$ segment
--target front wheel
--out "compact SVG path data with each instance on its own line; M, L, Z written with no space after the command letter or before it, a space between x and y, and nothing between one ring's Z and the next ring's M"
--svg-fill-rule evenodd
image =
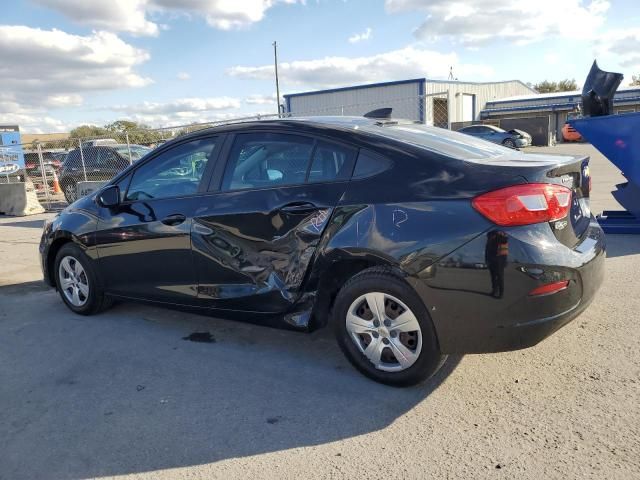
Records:
M80 247L72 243L67 243L61 247L57 254L55 263L56 285L62 299L69 309L76 313L83 315L92 315L110 306L110 299L105 296L101 287L93 264Z
M70 204L76 201L77 199L77 190L75 182L68 181L64 183L63 188L63 193L68 203Z
M508 148L515 149L516 147L515 141L511 139L505 139L503 142L503 146L507 147Z
M424 305L413 289L400 278L388 270L373 268L360 273L349 280L340 291L335 302L332 314L337 341L349 361L362 373L375 381L394 386L411 386L426 380L438 370L444 358L439 351L435 330Z

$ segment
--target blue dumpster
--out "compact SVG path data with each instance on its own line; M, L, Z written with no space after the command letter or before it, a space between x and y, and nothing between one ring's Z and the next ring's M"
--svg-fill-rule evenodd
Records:
M582 96L584 114L593 116L569 120L570 125L574 128L609 160L618 167L628 181L618 185L612 193L614 197L627 211L605 211L597 218L606 233L640 233L640 113L611 115L614 93L622 79L622 74L601 71L595 62L585 84Z

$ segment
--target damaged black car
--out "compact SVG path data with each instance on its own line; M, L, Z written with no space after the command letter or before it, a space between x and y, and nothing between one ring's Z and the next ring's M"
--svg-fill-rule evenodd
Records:
M167 142L125 170L96 193L78 200L45 225L40 248L45 279L73 312L89 316L107 308L113 299L143 301L306 331L330 325L344 354L357 369L374 380L396 386L414 385L434 374L447 354L496 352L531 347L573 319L589 305L604 276L605 238L589 209L590 181L587 157L565 157L527 154L459 133L411 122L361 117L318 117L236 123L204 130Z

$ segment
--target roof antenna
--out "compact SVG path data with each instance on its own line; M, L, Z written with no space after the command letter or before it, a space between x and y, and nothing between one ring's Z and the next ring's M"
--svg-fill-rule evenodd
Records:
M373 110L362 115L366 118L382 120L391 119L392 108L382 108Z

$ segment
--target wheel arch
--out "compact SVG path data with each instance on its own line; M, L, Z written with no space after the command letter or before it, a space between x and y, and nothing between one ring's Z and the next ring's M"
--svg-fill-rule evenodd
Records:
M57 289L57 285L55 267L55 262L57 255L59 251L65 244L70 243L74 243L70 235L62 234L52 241L51 245L49 247L47 255L46 260L47 277L49 281L49 284Z
M309 326L309 330L314 330L325 326L329 323L330 312L339 290L346 282L350 278L365 270L375 267L384 268L394 273L401 278L403 278L407 275L399 268L397 264L388 259L382 257L371 255L364 255L362 256L341 256L328 263L322 271L317 284L317 296L313 308L311 321Z

